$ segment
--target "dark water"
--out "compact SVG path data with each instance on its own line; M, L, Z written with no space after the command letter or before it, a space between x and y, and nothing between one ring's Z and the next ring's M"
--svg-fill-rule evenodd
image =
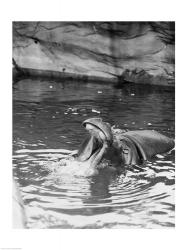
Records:
M62 83L27 79L16 83L13 92L13 172L15 179L19 182L27 212L29 228L161 228L174 227L175 205L174 199L175 179L174 150L164 155L159 155L144 166L144 171L130 170L125 174L118 175L106 172L101 173L97 176L91 177L63 175L50 176L43 166L47 162L57 162L67 156L70 150L77 149L86 134L80 123L89 117L100 116L106 121L120 129L154 129L174 139L174 125L175 109L174 105L175 99L174 90L161 87L127 85L122 89L117 89L110 85L71 83Z

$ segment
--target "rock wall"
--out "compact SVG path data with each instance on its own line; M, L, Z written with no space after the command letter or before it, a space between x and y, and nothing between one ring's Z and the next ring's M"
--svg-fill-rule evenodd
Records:
M19 67L34 69L47 70L69 73L73 75L77 74L81 75L118 79L119 82L130 82L152 84L174 86L174 75L175 51L174 47L175 41L175 26L174 22L13 22L13 57Z

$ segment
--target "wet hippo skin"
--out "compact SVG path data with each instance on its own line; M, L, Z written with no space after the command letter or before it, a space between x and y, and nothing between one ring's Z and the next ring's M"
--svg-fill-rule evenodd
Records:
M147 160L151 160L154 155L159 154L166 153L174 147L174 140L166 136L161 134L156 131L148 130L141 130L131 131L119 133L115 133L115 130L112 130L110 124L103 122L101 118L91 118L83 121L83 126L87 129L89 133L89 137L84 140L78 152L77 156L77 160L81 162L86 162L93 168L99 168L99 163L104 159L110 164L115 167L119 167L127 165L131 165L140 164Z

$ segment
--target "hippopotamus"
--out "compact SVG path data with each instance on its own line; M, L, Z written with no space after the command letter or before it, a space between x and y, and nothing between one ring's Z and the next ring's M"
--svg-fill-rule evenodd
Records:
M110 124L102 120L102 118L91 118L86 120L82 123L84 127L89 133L88 137L84 140L76 154L76 160L79 162L86 162L90 168L94 169L98 169L103 167L102 163L103 161L114 168L124 167L130 165L141 165L145 161L150 160L154 155L159 154L165 153L171 150L174 146L174 140L156 131L150 130L145 130L125 131L121 133L117 133L114 129L112 129Z

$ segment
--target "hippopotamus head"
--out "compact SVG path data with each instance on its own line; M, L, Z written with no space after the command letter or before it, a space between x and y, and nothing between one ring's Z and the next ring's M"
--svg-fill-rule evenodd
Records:
M107 149L113 142L113 136L112 132L111 127L108 123L104 122L103 122L101 118L92 118L85 120L83 123L83 125L88 132L89 132L89 136L83 142L78 152L77 160L81 162L85 162L94 168L95 167L100 163Z

